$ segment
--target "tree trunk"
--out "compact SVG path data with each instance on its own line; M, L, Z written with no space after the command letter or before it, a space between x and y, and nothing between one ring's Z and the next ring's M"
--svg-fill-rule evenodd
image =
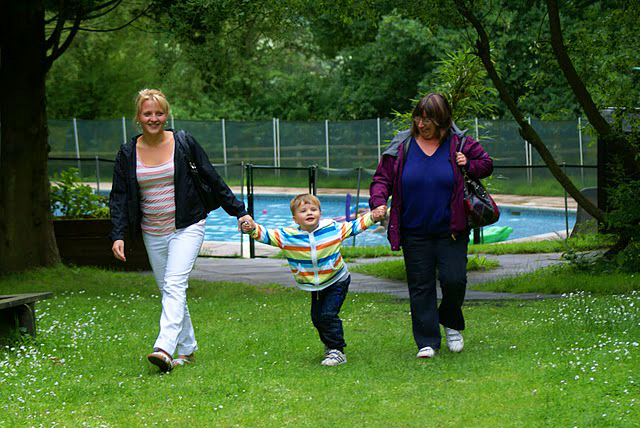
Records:
M47 166L48 144L48 131L46 113L45 80L46 76L46 55L44 25L44 8L42 0L22 0L18 1L3 1L0 28L2 39L2 49L0 59L0 117L1 121L0 168L0 274L13 271L21 271L32 267L53 265L60 261L53 230Z
M454 0L459 12L474 28L478 36L476 43L477 54L481 60L491 80L498 91L500 98L505 104L520 127L520 135L536 149L554 177L574 200L587 212L599 222L604 222L604 212L585 197L558 165L553 156L535 130L524 118L517 105L497 71L491 58L489 38L481 21L467 6L463 0Z
M560 68L583 110L586 114L590 123L598 133L598 207L605 212L609 209L608 195L609 189L615 185L616 179L615 175L612 171L613 166L622 167L622 172L625 177L637 177L640 173L640 154L635 145L630 142L627 136L612 128L597 107L577 72L564 44L559 10L557 0L547 0L548 16L552 47Z

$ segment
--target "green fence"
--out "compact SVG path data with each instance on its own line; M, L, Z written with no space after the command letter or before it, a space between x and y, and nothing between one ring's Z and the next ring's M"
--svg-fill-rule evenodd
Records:
M279 120L246 122L221 120L213 121L170 120L170 127L187 130L200 142L214 164L225 165L224 174L229 181L240 183L241 178L229 170L239 170L241 164L265 165L279 167L303 167L317 165L324 168L320 173L319 180L340 187L353 187L357 178L331 173L333 169L360 167L370 170L375 169L381 154L394 134L392 121L384 119L345 121L297 122ZM128 118L108 120L49 120L50 158L72 158L81 160L50 160L50 174L70 166L80 168L82 176L89 180L95 180L98 174L103 181L110 181L112 165L95 159L113 159L120 145L139 132ZM562 194L562 190L546 169L525 167L542 164L540 156L519 136L517 122L504 120L473 120L468 133L479 140L495 161L495 172L491 182L496 190L505 193ZM531 122L559 164L573 165L567 171L579 188L596 185L596 169L580 166L595 166L597 159L597 147L592 133L586 132L587 124L579 119L575 121L541 121L533 119ZM285 184L274 172L274 185Z

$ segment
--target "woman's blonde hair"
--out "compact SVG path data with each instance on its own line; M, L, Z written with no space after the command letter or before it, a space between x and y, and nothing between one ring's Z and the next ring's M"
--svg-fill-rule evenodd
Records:
M292 215L295 215L296 211L301 204L307 203L315 205L321 211L321 207L319 199L315 196L311 194L300 194L293 198L290 203L290 208Z
M148 89L146 88L139 91L136 100L136 112L134 120L137 122L139 116L142 111L142 106L145 101L153 101L157 102L166 115L169 116L170 112L170 106L167 100L165 95L159 90L155 89Z

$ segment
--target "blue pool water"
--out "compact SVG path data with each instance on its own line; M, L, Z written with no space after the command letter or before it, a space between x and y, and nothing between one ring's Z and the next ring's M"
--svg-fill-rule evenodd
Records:
M501 206L501 216L496 226L511 226L513 231L508 239L513 239L525 237L562 230L565 230L565 215L564 210L540 209L525 207ZM294 225L289 207L290 195L254 195L254 217L257 222L269 228ZM240 235L237 229L237 221L226 214L222 208L210 213L207 219L205 229L205 241L239 241ZM340 217L345 215L345 196L319 195L322 207L322 213L324 218ZM387 245L386 232L376 234L373 230L378 226L374 226L356 237L356 246ZM569 211L569 229L575 224L575 211ZM361 204L367 203L368 198L360 198ZM351 238L344 244L349 246L353 243ZM355 205L355 197L352 197L352 205Z

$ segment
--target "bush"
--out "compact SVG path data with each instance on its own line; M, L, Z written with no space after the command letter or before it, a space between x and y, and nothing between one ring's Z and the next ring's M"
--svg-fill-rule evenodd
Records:
M625 272L640 272L640 200L637 198L640 193L640 180L623 181L615 187L610 189L610 197L611 211L607 216L607 226L621 236L629 239L628 245L620 252L614 256L613 260L617 266L618 270Z
M54 174L50 189L51 208L54 213L58 210L64 218L109 218L109 213L106 197L94 193L92 188L86 184L82 184L77 168L69 168L55 175Z

